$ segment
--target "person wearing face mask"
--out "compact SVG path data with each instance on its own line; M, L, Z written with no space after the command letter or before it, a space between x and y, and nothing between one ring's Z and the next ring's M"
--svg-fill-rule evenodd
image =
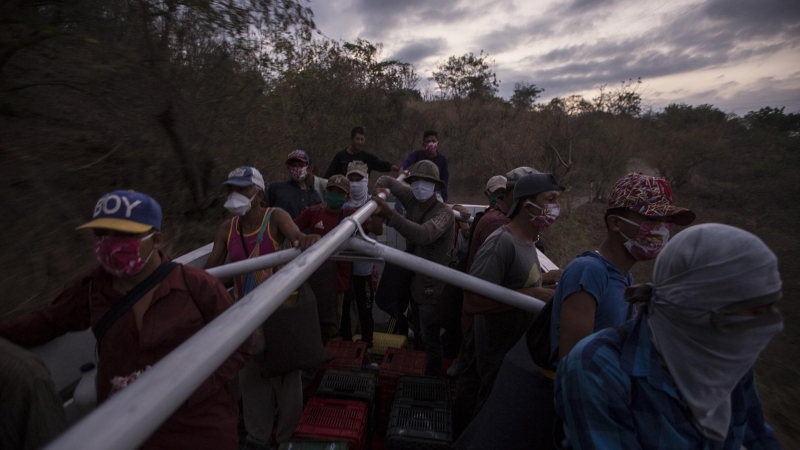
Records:
M387 202L376 195L372 197L380 206L377 215L387 220L387 225L392 227L406 239L407 245L406 251L417 256L445 266L449 264L453 247L455 228L455 218L451 209L437 199L435 193L445 188L444 182L440 180L438 167L431 161L423 160L410 167L410 176L405 179L410 185L389 176L383 176L375 183L375 195L387 187L408 212L405 218L388 206ZM424 347L427 353L426 374L435 376L441 374L443 349L440 334L441 328L436 313L436 306L445 286L444 282L432 278L422 273L413 273L410 284L413 315L419 333L417 342L418 348Z
M349 289L351 264L346 262L334 262L328 261L308 279L317 297L323 338L326 342L338 334L341 320L339 303L340 296ZM335 175L328 179L324 204L309 207L293 220L299 229L324 236L340 224L342 220L356 212L354 208L344 208L351 191L350 181L344 175ZM383 231L383 221L374 214L372 220L367 220L362 225L365 231L380 235Z
M609 194L605 220L607 228L607 237L597 250L583 253L567 265L562 274L551 303L537 315L536 322L507 356L508 365L502 376L517 383L519 390L516 396L506 395L502 398L514 416L499 415L504 425L496 429L506 437L511 448L557 448L563 434L562 428L556 422L556 412L553 405L553 381L560 361L582 339L595 332L622 324L634 311L624 302L624 290L633 282L629 270L636 262L655 258L666 243L673 224L684 226L694 221L695 214L687 209L675 206L671 188L668 182L661 178L632 173L619 180ZM541 344L534 338L538 335L548 336L545 362L534 363L534 355ZM540 318L550 320L539 323ZM544 326L548 329L535 328Z
M111 395L113 381L145 371L232 305L232 300L219 280L200 269L173 264L161 250L164 238L161 232L162 210L154 199L142 193L133 191L115 191L101 197L94 208L93 220L77 228L94 230L94 253L99 266L69 283L50 305L13 320L0 323L0 336L26 348L43 344L70 331L81 331L91 327L98 339L97 386L97 402L102 404ZM238 410L229 383L249 357L249 342L236 350L140 448L203 448L236 449L238 445ZM142 295L132 296L138 285L150 288ZM113 321L107 313L112 310L120 313Z
M319 235L305 235L295 225L288 213L278 208L264 208L265 184L262 174L253 167L243 166L232 170L224 184L229 192L224 207L234 217L223 222L218 229L212 250L204 268L216 267L225 263L226 259L235 262L269 254L280 250L286 242L305 250L319 239ZM248 434L243 449L267 447L271 440L272 428L275 416L274 396L280 409L275 437L279 441L288 439L299 421L302 411L302 382L300 369L294 369L285 373L273 374L269 362L264 357L264 346L290 347L298 342L284 342L265 337L260 328L254 349L255 357L239 372L239 384L242 395L244 423ZM270 277L278 269L268 268L233 277L235 302L241 299ZM313 337L314 328L299 335ZM293 327L301 328L307 325L299 322ZM314 342L320 341L318 335Z
M449 174L447 157L438 150L438 133L433 130L426 130L423 135L423 149L412 151L399 165L400 169L407 173L408 169L417 162L425 160L433 162L437 166L439 173L439 178L444 186L439 193L443 202L448 200L448 194Z
M552 174L528 173L520 178L514 189L514 201L508 210L509 223L497 229L482 245L469 272L473 276L548 302L555 292L550 288L543 288L542 284L551 285L558 280L559 273L542 273L534 244L541 231L549 227L556 221L560 207L557 200L564 188L558 185ZM480 381L478 393L460 391L461 396L477 394L474 401L474 414L478 413L492 390L504 356L521 339L535 315L465 290L464 299L464 312L474 316L473 334L474 356L467 364L466 372L475 371ZM473 432L481 426L481 420L476 418L477 423L464 431L460 442L470 448Z
M290 175L290 180L277 182L273 182L269 187L267 199L268 206L280 208L287 212L294 219L304 210L308 207L322 203L322 199L314 188L315 179L309 176L311 172L311 159L307 152L300 150L295 150L288 155L286 165Z
M758 237L746 231L726 225L709 223L691 227L670 240L657 256L652 284L630 287L626 293L626 301L638 305L638 315L615 329L603 330L578 343L560 363L555 382L555 408L563 423L565 448L682 448L731 450L781 448L763 414L754 377L753 364L772 338L783 329L783 321L776 305L781 296L782 285L776 256Z
M343 340L352 340L352 327L350 310L352 301L355 303L361 328L361 340L366 343L368 348L372 348L374 325L372 309L374 294L372 287L372 275L375 265L371 262L353 262L352 267L351 282L348 290L344 293L340 331ZM368 203L370 197L368 193L369 174L368 165L360 161L352 161L347 168L347 177L349 181L350 191L349 198L343 207L357 209ZM370 233L370 237L376 238L376 233Z

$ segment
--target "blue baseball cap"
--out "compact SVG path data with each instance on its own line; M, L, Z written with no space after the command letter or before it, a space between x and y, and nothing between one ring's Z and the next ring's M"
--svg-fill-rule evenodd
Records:
M292 160L298 160L307 164L307 166L311 164L310 154L303 150L298 149L291 152L287 157L286 163L288 164Z
M145 232L153 229L161 231L162 211L160 205L152 198L145 194L130 190L120 190L106 194L99 199L94 209L93 220L76 228L77 229L103 229L136 234Z
M222 184L227 185L232 185L240 187L246 187L254 185L258 186L261 190L265 190L265 183L262 175L257 169L247 166L241 166L230 172L227 180Z

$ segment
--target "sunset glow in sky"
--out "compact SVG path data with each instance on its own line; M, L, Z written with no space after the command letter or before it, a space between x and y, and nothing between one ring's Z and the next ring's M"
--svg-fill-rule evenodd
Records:
M500 95L508 99L516 82L531 82L545 89L543 99L574 94L593 96L599 85L617 86L623 80L642 78L641 90L646 102L657 109L673 102L695 104L710 103L726 111L741 114L765 106L786 106L786 111L800 111L800 0L569 0L310 0L319 32L330 38L351 41L359 37L384 46L383 57L414 63L422 80L418 87L423 90L434 88L428 79L438 63L453 55L484 51L495 61L494 68L501 82Z

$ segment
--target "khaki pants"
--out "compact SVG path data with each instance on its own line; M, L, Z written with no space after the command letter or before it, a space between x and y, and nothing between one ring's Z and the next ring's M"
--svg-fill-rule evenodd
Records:
M239 371L239 384L242 397L245 427L248 433L247 439L258 444L267 446L270 444L276 404L279 408L279 414L276 435L277 443L290 438L300 419L303 409L303 398L301 374L301 370L293 371L286 375L267 378L262 377L263 362L251 360Z

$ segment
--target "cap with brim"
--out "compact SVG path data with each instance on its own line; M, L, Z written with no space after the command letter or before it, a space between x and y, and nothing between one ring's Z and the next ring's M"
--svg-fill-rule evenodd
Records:
M631 211L648 217L657 218L669 218L671 222L681 226L686 226L692 223L696 219L696 214L689 209L667 204L643 204L641 205L635 205L626 208Z
M623 208L647 217L656 218L668 218L674 223L681 226L688 225L694 221L696 215L687 208L679 207L673 204L674 200L671 186L668 181L663 178L645 175L640 173L630 173L619 180L612 189L607 201L607 210Z
M77 230L88 229L102 229L136 234L145 232L152 229L160 230L162 217L161 206L153 199L145 194L134 191L120 191L112 192L101 197L95 205L93 217L91 221L76 228Z
M436 185L435 190L440 191L446 187L445 183L439 179L439 169L434 162L426 160L422 160L410 167L410 175L405 180L406 183L411 184L416 181L422 180L432 182Z
M336 187L342 189L345 193L349 194L350 190L350 183L348 179L343 175L337 174L328 179L326 190L327 188Z
M310 162L310 157L306 151L297 149L291 152L287 157L286 163L288 164L291 160L298 160L309 165L310 165L311 161Z
M254 185L258 187L262 190L266 189L265 183L260 171L252 167L246 166L242 166L231 171L223 185L231 185L239 187L246 187Z
M507 214L509 218L513 217L520 206L522 200L536 195L540 193L554 190L563 192L565 188L557 184L555 177L551 174L545 173L528 173L519 179L516 184L514 190L514 201Z
M102 218L93 220L76 228L76 230L89 229L102 229L135 234L143 233L154 228L153 226L123 219L107 218Z
M506 173L505 177L507 178L506 185L507 187L511 187L515 185L521 178L529 173L541 173L531 167L523 166L514 169Z
M499 189L506 189L507 178L501 175L497 175L492 177L488 180L486 189L489 193L493 193Z
M353 173L361 175L363 177L367 177L369 172L367 164L360 161L351 161L347 167L347 171L346 175L348 176Z

